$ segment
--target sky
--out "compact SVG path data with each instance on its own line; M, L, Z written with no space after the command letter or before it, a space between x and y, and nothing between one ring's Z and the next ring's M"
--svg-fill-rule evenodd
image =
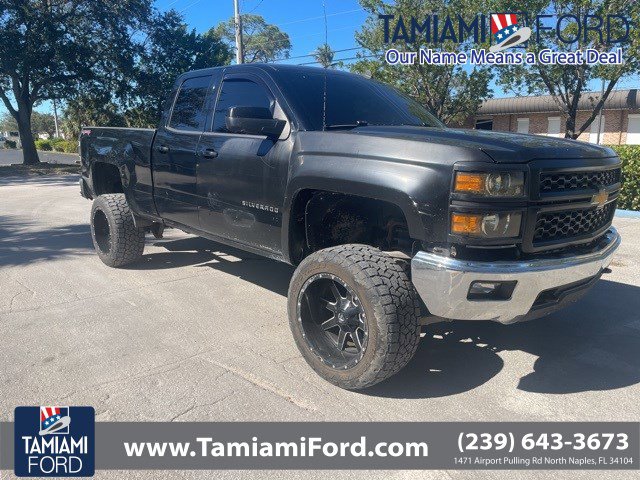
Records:
M323 4L326 6L328 41L334 51L356 48L355 34L362 26L367 16L357 0L240 0L240 13L250 13L262 15L268 23L274 24L289 35L292 45L290 59L282 63L300 63L311 62L315 59L308 55L324 42L325 29L324 22ZM154 5L160 10L175 9L183 15L187 24L199 32L203 32L223 21L227 20L233 16L233 0L157 0ZM617 88L640 88L640 81L636 79L627 79L618 83ZM335 60L355 57L357 50L336 53ZM495 97L511 96L508 92L504 93L498 85L491 83ZM49 101L36 106L36 110L43 112L52 112L52 107ZM599 90L600 82L596 81L589 87L593 90ZM4 112L4 107L0 104L0 114Z

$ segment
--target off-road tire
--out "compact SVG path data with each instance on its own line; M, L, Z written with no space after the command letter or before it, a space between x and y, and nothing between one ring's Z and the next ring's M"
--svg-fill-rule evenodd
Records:
M91 231L94 247L99 257L105 265L112 267L122 267L138 261L142 256L145 244L145 230L135 226L133 216L127 203L124 194L105 194L97 197L93 202L91 212Z
M297 347L310 366L324 379L344 389L355 390L367 388L388 378L400 371L412 358L416 351L420 338L420 327L419 322L420 306L418 296L405 268L395 259L380 250L370 246L357 244L348 244L320 250L303 260L294 273L288 290L288 312L290 325ZM346 369L334 369L318 352L313 350L303 334L304 330L299 311L299 297L307 280L319 274L330 274L339 278L355 292L365 312L368 330L367 346L360 361L353 367Z

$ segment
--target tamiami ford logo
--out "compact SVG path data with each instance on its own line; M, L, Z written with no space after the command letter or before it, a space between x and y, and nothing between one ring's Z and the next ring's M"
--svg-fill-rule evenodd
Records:
M14 435L14 473L20 477L85 477L94 475L95 465L95 411L92 407L41 406L39 407L16 407L15 412Z
M635 27L631 19L623 15L600 15L596 13L544 15L531 16L524 12L500 12L488 14L479 14L474 17L428 15L424 18L383 15L377 16L382 23L385 44L389 45L383 56L389 65L410 65L419 64L442 65L458 65L462 64L479 65L619 65L624 63L623 46L629 43L629 31ZM402 49L401 45L427 45L417 50ZM546 48L549 43L566 46L562 49ZM571 46L580 44L588 46L571 50ZM537 46L534 50L525 48L532 42ZM474 44L477 48L463 49ZM481 48L488 43L490 48Z

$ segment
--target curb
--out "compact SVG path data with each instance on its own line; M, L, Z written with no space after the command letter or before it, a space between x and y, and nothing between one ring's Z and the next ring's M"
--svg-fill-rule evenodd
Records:
M627 218L640 219L640 211L636 211L626 210L617 209L615 212L615 217L622 218Z

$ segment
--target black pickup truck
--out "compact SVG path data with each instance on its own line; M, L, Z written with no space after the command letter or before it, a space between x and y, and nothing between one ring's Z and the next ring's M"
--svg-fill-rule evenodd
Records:
M81 195L92 200L91 231L97 255L109 266L120 267L141 259L147 232L161 238L165 227L175 228L297 266L288 291L289 322L298 347L312 368L328 381L347 389L365 388L393 375L410 361L418 345L422 325L435 319L486 320L508 323L542 316L576 299L591 287L606 269L621 239L611 226L621 182L620 160L611 149L575 141L539 136L446 128L420 105L386 85L346 72L296 66L249 64L187 72L177 80L157 130L84 127L81 134Z

